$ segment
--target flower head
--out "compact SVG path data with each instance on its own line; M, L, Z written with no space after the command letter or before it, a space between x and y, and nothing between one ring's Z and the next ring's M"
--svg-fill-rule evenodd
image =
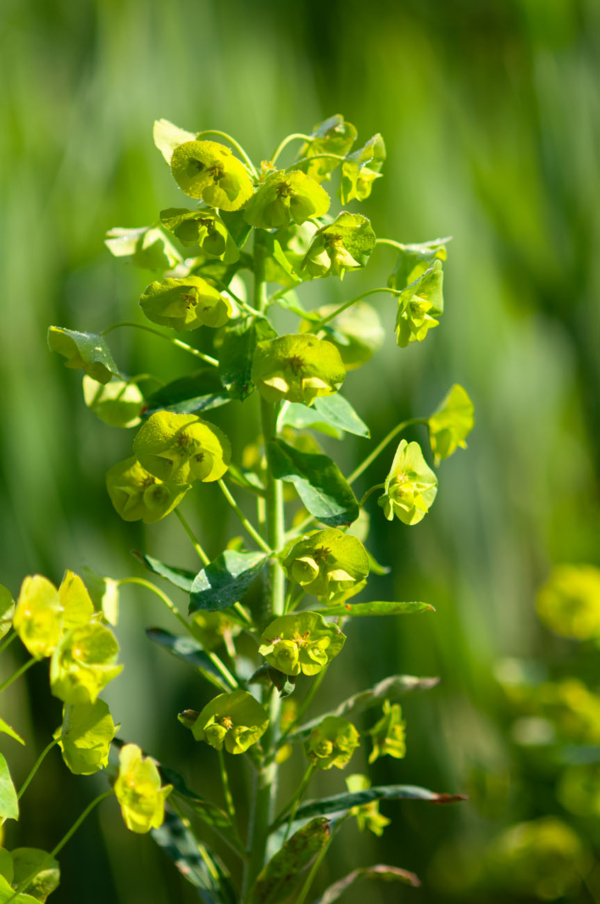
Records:
M268 663L287 675L314 675L321 671L342 650L346 637L335 624L326 622L320 614L308 611L295 615L291 614L278 617L263 631L259 653L265 657Z
M450 456L458 448L466 448L465 440L474 426L473 404L465 390L460 385L455 384L430 418L428 424L431 447L434 454L434 459L436 466L442 460Z
M94 703L65 706L63 710L63 722L54 735L61 749L64 761L72 773L83 775L90 775L107 766L110 746L119 726L115 726L107 704L98 698Z
M190 728L196 741L204 741L219 751L224 748L231 754L239 754L244 752L261 738L269 725L269 718L265 710L250 693L239 689L229 693L223 693L214 698L199 714L189 711L181 714L179 718L181 722Z
M357 129L350 123L345 121L343 115L337 114L315 126L311 135L311 140L302 147L299 153L300 158L313 157L319 155L320 159L312 160L302 166L305 172L319 182L330 178L330 173L340 165L340 161L336 157L345 156L353 145L357 135ZM328 159L320 155L329 154L336 155Z
M257 343L252 370L252 380L265 400L271 402L283 400L310 405L318 397L330 395L338 391L344 380L346 372L338 349L331 343L311 335L298 334L281 336Z
M600 637L600 569L590 565L578 565L562 564L554 567L548 580L539 591L536 604L539 617L548 628L558 635L579 640L585 640Z
M196 329L204 325L215 328L225 325L231 316L232 306L229 299L200 277L190 276L183 279L166 278L160 282L156 281L147 286L138 303L146 316L151 322L170 327L180 331Z
M228 211L238 210L251 196L253 191L252 182L242 162L236 158L228 147L213 141L188 141L176 147L171 158L171 168L173 176L180 187L188 196L205 201L209 206Z
M143 759L141 750L136 744L126 744L120 751L120 764L118 776L115 782L114 789L127 828L136 833L143 834L161 826L164 820L165 801L172 789L172 785L161 786L161 780L157 765L148 757Z
M386 518L391 521L395 514L404 524L413 525L421 521L433 503L437 492L437 477L425 461L419 444L415 442L408 443L403 439L398 448L385 483L385 493L378 499L379 505L383 507Z
M338 716L328 716L317 726L313 729L304 744L304 753L318 769L329 770L334 766L340 769L345 768L351 758L354 751L359 745L359 733L351 722Z
M256 228L271 229L284 229L292 222L300 225L312 217L320 217L326 214L330 205L329 195L313 178L298 170L289 172L278 171L267 177L264 183L252 197L246 206L244 215L247 222Z
M397 343L400 347L405 347L410 343L416 341L423 341L429 330L440 324L436 317L443 313L443 273L441 260L436 259L431 266L402 292L398 298L398 306L396 324L396 331Z
M94 703L102 689L122 671L123 666L116 664L119 648L117 641L111 630L97 623L91 623L84 626L74 628L65 635L53 652L50 667L50 678L52 693L67 704L87 704Z
M406 753L406 740L405 733L406 723L402 720L400 704L392 704L386 699L383 705L383 716L373 727L369 732L373 740L373 749L369 757L370 764L376 761L380 756L387 755L397 758L403 758Z
M302 268L307 270L313 278L335 275L342 279L347 270L359 269L367 264L376 242L376 236L368 219L363 215L341 212L333 223L318 230L314 237L302 264Z
M386 158L386 151L383 139L380 134L376 134L366 143L364 147L348 155L346 159L342 164L342 174L340 190L340 197L343 205L354 199L362 201L370 196L373 182L381 176L380 171Z
M95 613L93 603L81 578L67 569L59 589L45 577L38 575L26 577L23 581L16 606L13 624L22 641L32 656L39 660L52 655L64 633L72 628L86 625Z
M330 528L313 532L294 543L289 550L284 560L284 566L290 580L301 585L305 591L332 603L337 601L338 596L366 578L369 572L369 561L367 553L360 540L335 528Z
M163 518L177 506L189 489L189 486L171 482L163 482L148 471L137 461L134 456L113 466L107 473L106 478L107 490L116 511L125 521L141 520L145 523L153 523Z
M140 429L133 442L133 452L142 466L160 480L179 485L190 484L195 481L210 482L220 479L227 470L231 454L230 442L220 429L194 415L176 414L163 410L154 413Z

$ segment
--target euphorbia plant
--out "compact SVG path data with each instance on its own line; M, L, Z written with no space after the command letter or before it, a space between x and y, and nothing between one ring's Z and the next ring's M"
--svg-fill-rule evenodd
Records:
M113 254L154 273L138 304L144 317L162 330L134 320L111 325L99 336L51 326L48 344L74 369L83 369L84 403L108 425L135 430L129 457L108 467L107 490L117 514L126 521L156 522L168 516L178 518L203 566L196 573L139 553L141 563L188 598L184 615L162 588L142 577L111 578L68 572L58 589L43 576L26 577L13 616L11 594L2 597L5 646L18 634L32 656L29 664L49 656L51 690L65 705L63 722L27 780L27 786L46 752L57 743L70 770L86 776L107 766L110 742L120 749L119 767L110 773L126 825L132 832L152 832L188 879L215 902L278 903L297 891L296 902L307 901L315 874L334 836L350 817L379 836L390 820L378 812L379 801L408 798L440 802L457 799L405 784L373 788L367 776L351 775L346 793L307 802L303 799L317 770L346 769L362 738L371 738L369 763L382 755L405 756L405 726L397 699L410 690L429 688L436 680L394 675L307 723L303 719L327 673L336 669L357 616L396 616L433 608L425 603L374 600L367 588L369 573L382 571L364 545L366 518L358 519L373 493L379 493L373 515L415 526L428 514L437 493L437 476L427 462L428 449L402 438L394 454L391 444L409 425L428 427L435 465L462 446L473 425L473 407L464 389L455 385L433 415L398 423L347 478L319 446L315 433L341 438L345 432L369 439L368 427L341 392L347 373L364 365L381 346L385 331L377 308L363 299L390 294L397 300L396 336L399 347L425 340L443 312L442 281L447 239L410 245L377 236L368 218L356 212L332 212L331 180L338 169L342 204L366 200L380 176L386 150L380 134L355 151L356 129L337 114L310 133L287 135L269 159L256 166L233 137L220 132L189 133L163 120L155 124L154 139L187 199L187 206L165 209L147 229L111 229L105 242ZM199 711L189 708L177 717L198 742L212 747L219 759L225 808L189 789L179 774L144 755L137 745L115 739L117 729L99 693L119 672L116 635L119 587L132 582L148 589L166 603L185 635L150 628L147 635L192 665L219 693ZM114 359L105 337L120 326L145 329L182 350L182 368L171 381L149 392L149 377L128 377ZM203 483L216 483L245 530L246 542L237 539L211 560L181 512L181 503L203 506ZM392 247L398 258L387 285L349 295L344 303L312 309L301 304L295 290L316 279L337 278L348 288L354 271L365 268L378 245ZM235 400L243 402L256 424L256 442L246 450L236 448L210 418L211 410ZM228 757L245 756L253 775L249 825L242 825L228 781ZM219 834L242 863L240 888L233 891L224 868L202 841L204 823ZM305 775L288 801L278 799L278 774L296 743L306 759ZM325 900L334 901L358 878L378 876L418 885L416 877L395 865L362 868L330 888ZM352 486L380 454L389 457L389 476L356 498ZM25 876L5 868L5 880L25 903L45 865ZM254 641L255 672L247 672L234 642L242 633ZM295 330L278 336L270 315L279 307L296 318ZM301 142L295 161L281 168L280 158L293 142ZM193 339L206 333L213 337L214 354L199 350ZM240 490L257 504L252 518L234 497ZM12 782L4 764L3 779L11 801ZM361 714L376 710L365 726Z

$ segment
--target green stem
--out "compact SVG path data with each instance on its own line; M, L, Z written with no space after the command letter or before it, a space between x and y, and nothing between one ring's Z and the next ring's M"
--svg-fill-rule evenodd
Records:
M151 333L167 341L173 345L184 350L207 363L215 367L219 366L218 360L210 356L205 354L176 338L167 335L153 328L149 327L144 324L140 324L133 322L124 321L112 325L100 333L101 336L107 336L112 330L126 326L143 330Z
M189 538L191 541L197 554L204 566L210 564L210 559L200 544L186 519L184 517L179 508L175 508L175 513Z
M312 866L298 897L294 904L304 904L316 875L332 843L334 838L340 829L343 823L349 816L344 816L335 825L332 830L329 838L321 850Z
M252 524L248 520L236 502L223 480L219 479L218 484L227 501L240 520L246 530L264 552L270 555L273 551L269 545L267 545L260 534Z
M33 665L38 661L33 657L27 661L11 676L3 682L0 686L0 693L8 687Z
M42 752L36 761L30 772L24 781L17 795L18 799L22 797L46 756L54 746L58 743L58 739L53 739Z
M303 717L325 677L329 664L327 664L318 674L297 710L294 720L282 735L280 739L280 745L284 742L287 737L296 729L300 721Z
M292 827L298 806L304 795L313 777L316 770L315 764L311 763L308 767L292 800L286 806L282 812L275 821L274 828L282 823L289 810L289 816L283 843L287 841Z
M203 130L196 136L196 140L198 140L202 137L210 135L223 137L235 148L251 170L254 176L258 179L258 175L252 160L240 144L231 136L229 134L222 131L214 130Z
M0 653L2 653L13 641L18 635L16 631L12 630L0 645Z
M390 239L384 238L377 238L376 243L378 245L387 245L392 247L398 250L403 251L406 246L396 241Z
M223 750L218 750L220 774L226 806L226 811L231 821L234 830L237 835L236 820L236 813L233 799L230 788L229 781L224 758Z
M280 143L270 159L270 163L274 164L282 152L288 144L295 140L303 140L309 142L315 141L313 137L302 133L294 133L287 136Z
M373 486L364 494L359 503L359 507L363 507L370 496L376 491L380 489L385 488L385 483L381 483Z
M353 483L372 463L393 439L401 432L409 426L428 423L428 419L422 418L414 418L403 422L398 425L391 431L387 435L378 445L375 449L352 473L347 480L349 484Z
M345 160L346 158L340 155L328 153L322 153L303 158L299 160L294 164L283 171L285 172L289 172L297 169L300 165L320 159L335 159L341 162Z
M403 292L387 287L379 287L374 289L366 291L344 303L337 307L335 310L312 325L308 332L312 333L316 333L326 324L337 317L341 313L348 308L362 299L374 294L381 293L386 293L394 295L401 295Z

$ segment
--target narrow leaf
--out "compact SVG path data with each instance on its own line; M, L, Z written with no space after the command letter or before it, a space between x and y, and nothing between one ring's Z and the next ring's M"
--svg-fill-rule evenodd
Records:
M274 476L278 479L293 483L307 510L318 520L330 527L353 523L359 516L358 504L351 488L333 461L327 455L302 452L278 439L268 443L268 457Z
M328 819L318 818L311 821L292 836L266 865L257 878L251 898L251 904L279 904L289 897L298 883L304 870L308 868L324 845L328 843L331 835L331 825Z
M321 615L358 617L369 616L382 616L410 614L425 611L435 611L434 607L429 604L421 602L387 602L378 601L370 602L338 605L316 610Z
M402 799L426 801L438 804L444 804L458 802L466 799L465 795L453 795L436 793L424 788L408 785L391 785L389 786L377 786L353 793L345 792L329 797L318 800L309 801L299 807L296 813L296 820L311 818L336 813L346 812L354 807L381 800L398 800Z
M25 741L14 731L11 726L7 724L4 720L0 718L0 733L4 733L8 735L20 743L20 744L25 745Z
M243 401L255 390L251 380L252 363L256 346L259 341L274 338L277 334L266 318L248 317L224 328L224 339L219 351L219 372L222 383L227 389L231 398Z
M354 884L361 879L380 879L386 881L397 881L415 887L419 887L421 883L415 874L393 866L379 864L374 866L355 870L342 879L331 885L315 904L332 904L336 901Z
M228 469L227 476L237 485L258 495L264 495L265 489L260 477L253 471L247 468L230 463Z
M192 584L189 609L190 613L199 609L214 611L230 607L243 596L254 579L262 569L266 560L266 554L255 552L238 552L234 550L226 550L198 573Z
M357 414L350 402L339 393L330 396L317 398L314 403L315 410L322 416L326 417L331 425L349 433L370 439L370 431L368 427Z
M149 628L145 630L149 639L165 648L174 656L189 663L199 670L204 677L219 689L229 691L236 686L226 682L220 671L216 668L208 655L198 643L191 637L174 635L162 628Z
M275 687L278 691L281 698L285 698L294 692L296 685L296 676L291 676L287 675L265 662L254 672L247 683L259 683Z
M162 765L157 764L164 783L173 785L171 796L175 798L179 797L207 824L214 827L224 829L231 829L231 822L227 813L214 804L204 799L188 788L182 776L176 771Z
M188 593L190 593L195 576L193 572L167 565L159 560L146 555L141 552L136 550L132 550L132 554L151 572L164 578L174 585Z
M150 415L159 410L168 410L174 413L184 414L195 413L224 405L230 401L230 397L220 380L214 368L199 370L191 375L172 381L154 392L146 398L147 410L145 414Z
M17 795L5 757L0 752L0 816L3 820L10 819L18 820L19 816L19 807Z

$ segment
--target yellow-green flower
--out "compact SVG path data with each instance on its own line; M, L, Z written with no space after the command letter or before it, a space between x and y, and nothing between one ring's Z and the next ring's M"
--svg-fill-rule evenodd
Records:
M97 417L110 426L125 428L137 426L141 421L141 413L144 406L144 398L138 386L134 383L119 380L115 378L106 384L100 384L85 374L83 378L83 391L85 404Z
M217 750L223 749L232 754L241 754L260 739L268 727L269 717L265 710L249 692L239 689L229 693L222 693L209 702L199 714L189 711L182 713L179 718L182 723L190 728L196 741L204 741Z
M195 481L210 482L220 479L226 471L231 457L230 442L220 429L194 415L176 414L166 411L158 411L152 415L140 429L133 442L133 452L144 469L162 481L180 485L188 485Z
M398 306L396 324L396 332L397 344L403 348L415 341L423 341L429 330L439 325L437 317L443 313L443 273L441 260L436 259L431 266L398 296Z
M381 176L380 170L386 158L386 150L382 136L378 133L369 140L364 147L348 155L346 159L342 164L342 175L340 189L340 197L343 205L354 199L362 201L371 195L373 181Z
M82 369L95 381L105 384L111 381L113 376L119 376L119 372L104 338L100 335L78 332L55 326L50 326L48 332L48 344L51 351L56 352L65 358L65 367L72 369Z
M284 565L288 578L292 581L302 586L305 591L329 602L336 602L339 595L344 593L356 584L365 580L369 572L369 561L367 552L359 539L334 528L312 532L294 543L285 556Z
M186 246L198 244L203 254L208 258L220 260L227 264L236 262L239 258L239 251L222 218L213 212L205 209L201 210L190 210L186 208L170 208L160 212L160 217L163 225L179 239Z
M385 517L391 521L395 514L404 524L413 525L419 523L431 507L437 493L437 477L426 463L418 443L401 440L385 483L385 493L377 500L384 510Z
M134 456L113 466L107 473L106 478L107 490L116 512L126 521L141 520L145 523L153 523L165 517L179 504L190 487L169 481L163 482L148 471L137 461Z
M474 409L472 401L462 386L455 384L440 404L434 413L428 420L429 436L434 459L436 465L453 454L457 448L467 448L465 440L473 428L474 422Z
M370 765L381 756L388 755L397 758L403 758L406 753L406 724L402 718L400 705L391 703L385 699L383 706L383 716L369 731L373 741L373 748L369 758Z
M350 123L345 121L343 115L336 114L314 127L310 140L300 149L299 158L313 157L318 155L329 154L336 155L330 158L322 157L312 160L302 166L305 172L319 182L330 178L330 173L338 167L341 161L337 157L344 157L353 145L357 135L357 129Z
M561 636L581 640L585 640L600 637L600 569L590 565L578 565L562 564L554 567L548 580L539 591L537 599L537 612L543 623L555 633Z
M247 204L244 213L246 221L255 228L272 229L285 229L292 221L299 225L312 217L320 217L326 214L330 205L329 195L313 178L298 170L289 172L279 171L269 176Z
M205 280L196 276L189 276L182 279L166 278L160 282L156 281L147 286L140 299L139 303L146 316L151 322L170 327L178 331L193 330L203 326L218 328L225 325L231 316L232 308L230 300L221 294Z
M75 627L86 625L94 614L94 606L83 582L80 577L67 569L59 589L45 577L38 575L27 577L23 581L16 607L13 624L22 641L30 653L38 660L52 655L63 633Z
M376 244L376 236L368 219L363 215L341 212L332 224L322 227L315 235L302 264L302 269L306 269L312 277L323 277L334 275L342 279L347 270L360 269L366 265Z
M102 689L122 671L123 666L116 664L119 648L117 641L111 630L97 623L93 623L80 627L74 628L65 635L53 652L50 667L50 679L52 694L70 705L94 703Z
M58 594L62 612L62 631L66 632L74 628L87 625L93 617L95 611L92 599L81 577L69 570L66 570L58 590Z
M227 211L237 210L251 197L253 190L252 182L244 165L236 158L228 147L213 141L187 141L174 149L171 159L171 168L173 176L182 190L190 197L203 200L209 206Z
M120 750L120 768L114 787L115 794L119 803L124 821L129 830L141 834L147 833L153 828L160 828L164 820L165 801L172 790L172 785L161 786L161 779L157 766L149 757L143 758L141 749L137 745L127 744Z
M341 769L345 768L359 744L359 733L351 722L338 716L328 716L317 726L313 729L304 744L304 753L317 769L328 770L334 767Z
M379 837L383 834L384 828L392 822L379 812L379 801L375 800L363 805L354 807L350 810L350 814L356 818L358 828L362 832L367 830ZM349 792L354 793L365 790L367 790L371 787L371 783L367 776L359 774L354 774L346 777L346 784Z
M102 700L98 699L94 703L65 706L63 710L63 722L54 735L61 749L64 761L72 773L83 775L90 775L107 766L111 742L120 726L114 724L108 705Z
M306 675L315 675L340 653L346 638L336 624L328 622L318 613L309 611L295 615L291 614L278 617L263 631L259 653L264 656L267 662L285 674L293 676L302 673Z
M346 372L338 349L331 343L311 335L291 334L257 343L252 370L252 380L265 400L271 402L283 400L310 405L318 397L331 395L338 391L344 381Z

